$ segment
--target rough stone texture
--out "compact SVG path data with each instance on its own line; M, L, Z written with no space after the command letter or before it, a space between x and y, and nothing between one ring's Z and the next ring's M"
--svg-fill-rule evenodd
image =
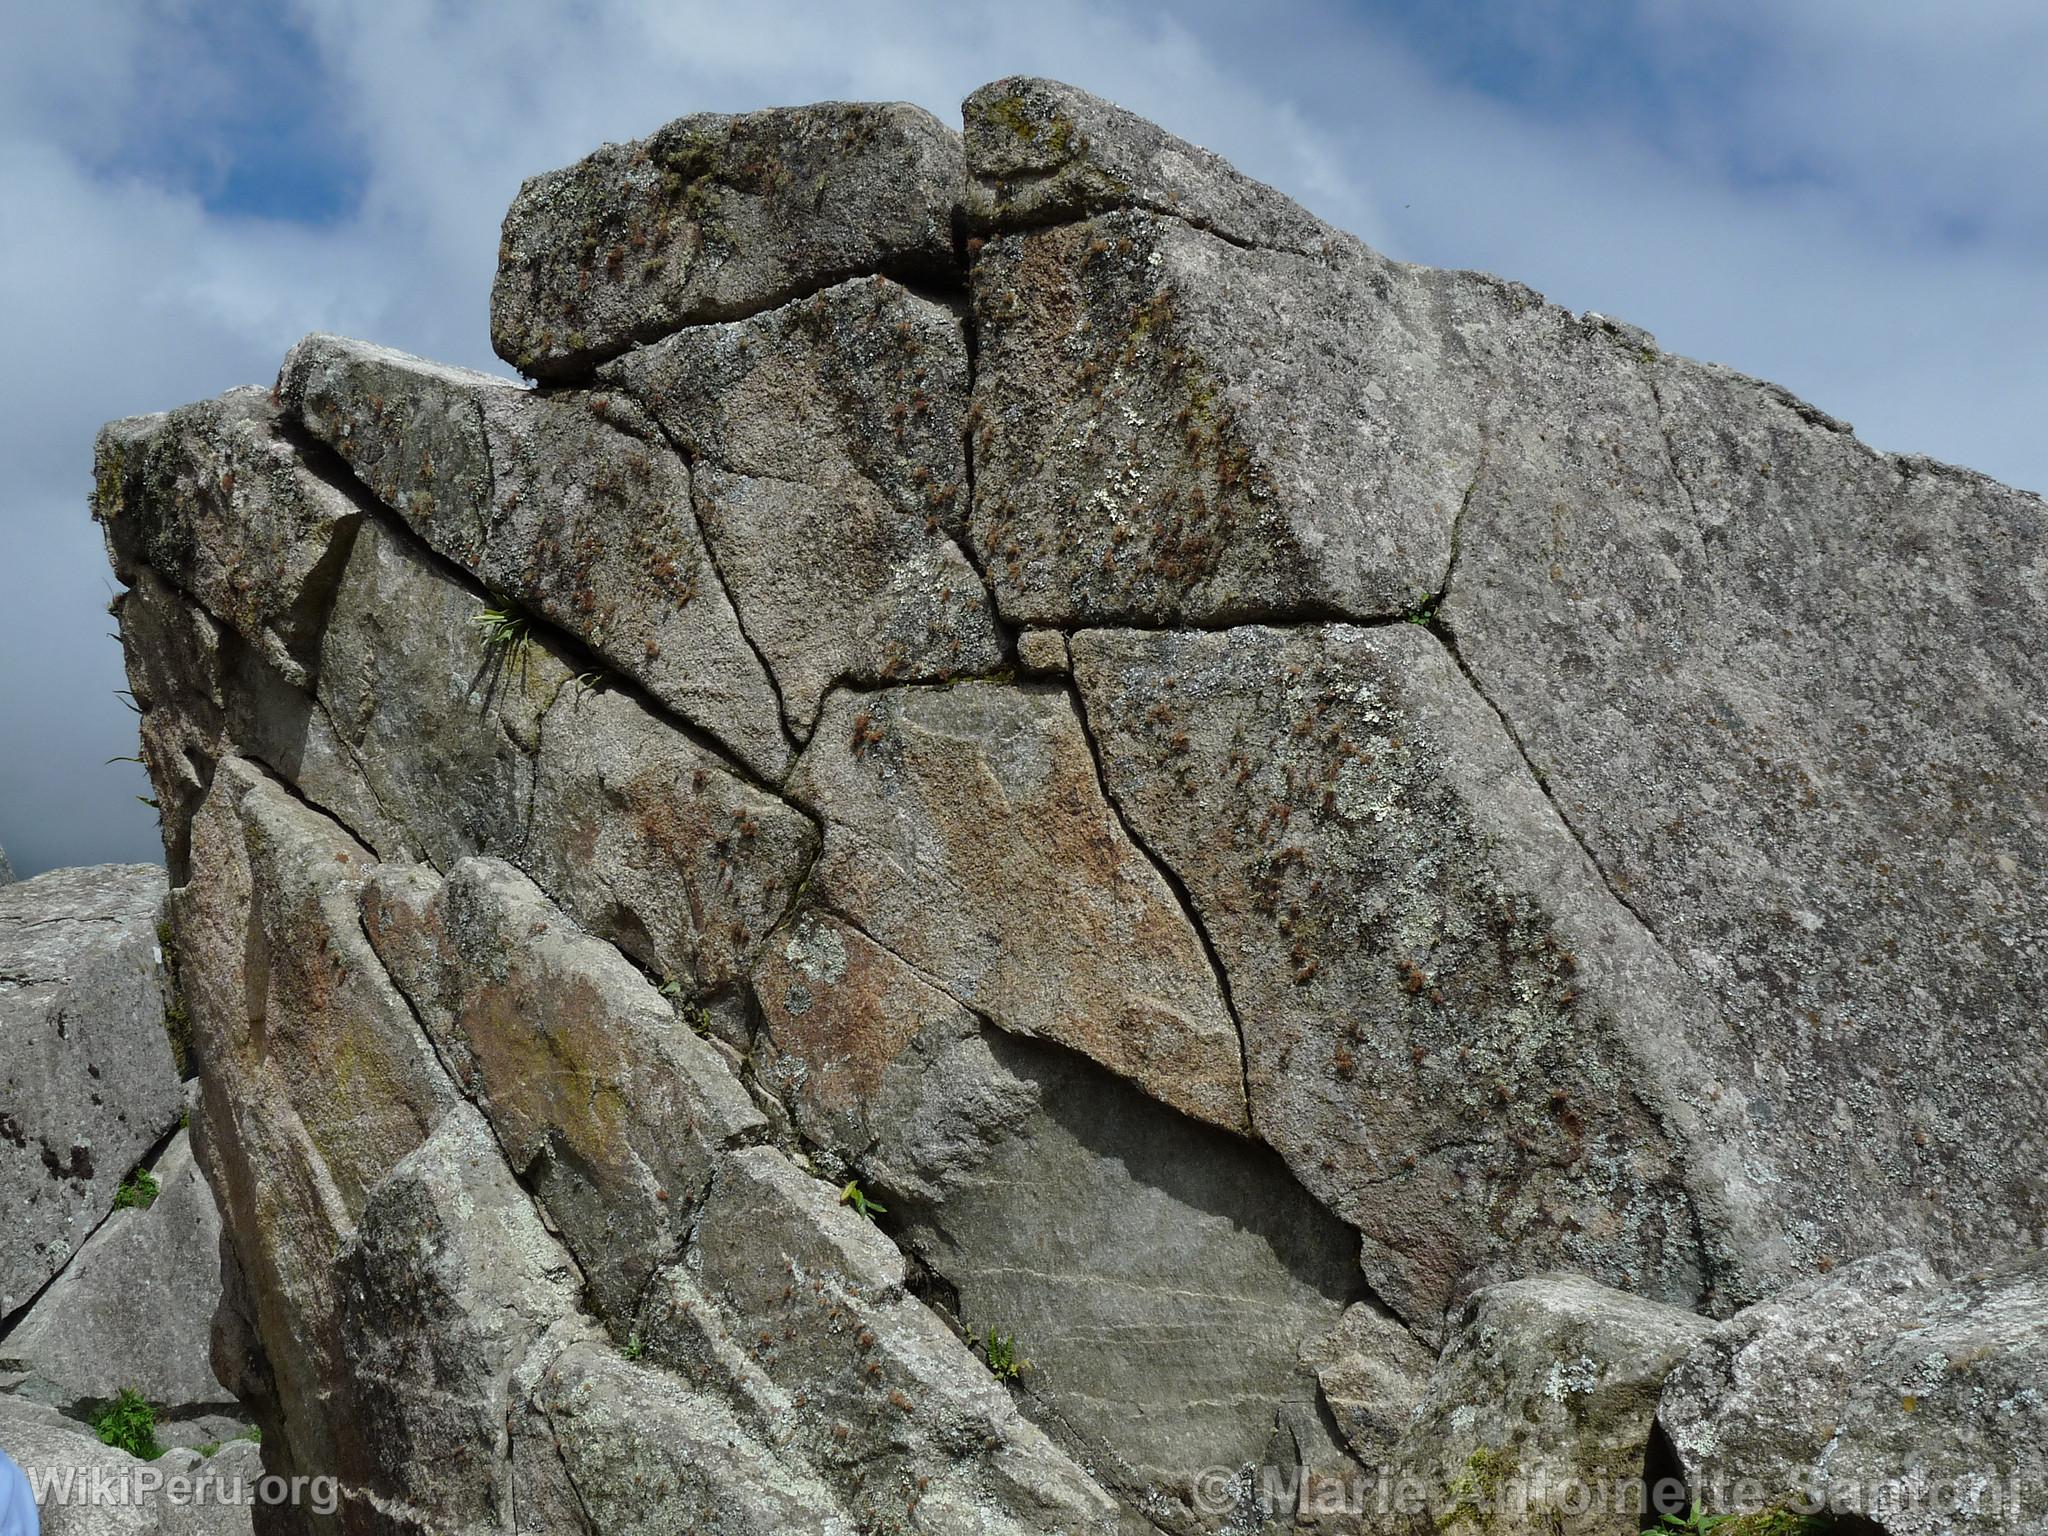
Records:
M485 1108L515 1175L561 1218L564 1239L581 1264L601 1317L627 1322L653 1270L684 1236L709 1179L716 1150L758 1133L763 1119L713 1046L690 1031L675 1007L612 946L575 930L524 876L498 860L464 860L443 883L423 876L379 881L365 893L365 931L406 994L459 1087Z
M955 542L965 531L968 490L963 438L970 374L961 322L952 309L879 278L840 285L746 322L689 329L605 367L598 379L643 401L689 462L698 516L745 630L776 678L786 720L798 739L807 739L832 685L937 680L996 669L1007 652L982 582Z
M1641 1527L1644 1452L1665 1375L1712 1325L1690 1313L1612 1291L1577 1276L1546 1276L1490 1288L1475 1295L1391 1458L1404 1475L1419 1479L1427 1491L1427 1519L1416 1529L1460 1536L1540 1530L1562 1536L1633 1536Z
M1238 244L1319 254L1332 245L1356 246L1355 241L1317 220L1287 197L1243 175L1216 156L1105 100L1057 81L1011 76L984 86L963 102L969 216L979 227L1024 228L1071 221L1120 208L1141 208L1174 216Z
M1303 1343L1302 1359L1315 1372L1323 1397L1351 1452L1368 1468L1399 1471L1395 1458L1401 1438L1422 1405L1423 1384L1436 1365L1436 1355L1378 1306L1363 1302L1348 1308L1330 1334Z
M995 1327L1032 1359L1026 1383L1088 1462L1143 1509L1190 1511L1193 1470L1261 1464L1284 1429L1320 1439L1314 1378L1300 1357L1301 1342L1330 1328L1359 1290L1353 1236L1312 1203L1271 1155L1156 1105L1079 1056L990 1030L858 930L824 917L801 919L757 965L753 984L765 1025L755 1053L761 1081L783 1091L792 1121L811 1145L836 1150L887 1203L892 1231L947 1288L948 1308L974 1339ZM1409 1340L1408 1364L1425 1369L1433 1357ZM1017 1199L1020 1188L1055 1192L1050 1199Z
M1743 1310L1698 1344L1668 1379L1658 1415L1691 1484L1702 1490L1729 1489L1740 1478L1764 1484L1763 1500L1799 1490L1838 1428L1842 1408L1871 1350L1909 1325L1941 1290L1941 1280L1918 1254L1890 1252L1861 1259Z
M0 1213L0 1323L22 1308L70 1259L112 1209L118 1186L177 1122L181 1109L178 1076L165 1026L167 994L157 931L165 896L165 872L154 866L110 865L54 871L0 888Z
M1455 312L1461 332L1484 343L1492 375L1487 457L1463 521L1458 567L1441 611L1476 682L1494 700L1614 888L1715 1000L1718 1026L1701 1040L1715 1090L1757 1132L1749 1156L1782 1192L1797 1267L1869 1247L1873 1202L1885 1212L1881 1238L1961 1261L2043 1239L2048 1223L2042 1120L2011 1102L2009 1085L2048 1074L2048 1044L2032 1025L2048 1002L2048 957L2040 931L2048 832L2038 787L2048 776L2048 684L2031 639L2048 619L2048 517L2039 498L1922 460L1878 455L1783 391L1656 352L1639 331L1567 317L1512 289L1465 279Z
M782 914L817 845L817 831L807 819L624 693L579 682L573 664L543 638L494 653L479 643L475 622L485 603L398 537L376 527L364 530L341 582L322 660L319 696L378 802L404 829L409 843L441 869L476 854L508 858L590 928L620 943L638 961L696 994L715 993L736 981L752 948Z
M1105 1532L1117 1529L1115 1503L1037 1429L937 1317L906 1292L904 1256L868 1222L772 1147L738 1152L724 1164L708 1198L692 1259L649 1302L649 1347L689 1369L724 1379L778 1429L777 1442L798 1446L819 1465L858 1470L856 1510L863 1529L914 1514L916 1529L985 1529L976 1508L997 1510L993 1529Z
M979 1340L993 1327L1029 1359L1028 1393L1109 1484L1154 1518L1184 1523L1204 1513L1196 1477L1205 1468L1291 1464L1324 1444L1315 1378L1300 1360L1301 1341L1327 1332L1362 1293L1354 1236L1312 1200L1269 1152L1167 1110L1079 1056L989 1030L922 1042L885 1072L874 1103L883 1138L865 1161L909 1249L946 1282L958 1320Z
M2040 1255L1950 1284L1916 1254L1892 1252L1865 1258L1735 1315L1697 1345L1665 1384L1658 1417L1703 1505L1720 1510L1752 1509L1800 1500L1865 1515L1888 1536L1959 1536L2036 1531L2048 1513L2048 1275Z
M101 1443L90 1429L43 1406L0 1395L0 1448L27 1471L53 1480L39 1508L42 1536L250 1536L252 1510L263 1475L255 1446L245 1441L223 1447L210 1458L190 1449L174 1449L149 1464Z
M14 883L16 879L15 875L5 853L4 848L0 848L0 885Z
M1464 683L1450 655L1419 625L1235 630L1215 635L1083 630L1072 638L1078 686L1102 748L1105 782L1135 830L1180 876L1226 967L1244 1029L1252 1122L1308 1186L1366 1236L1365 1267L1377 1291L1413 1326L1435 1335L1446 1306L1482 1279L1569 1265L1630 1289L1690 1304L1706 1292L1709 1262L1696 1212L1708 1203L1738 1221L1673 1089L1686 1081L1684 997L1675 972L1611 896L1522 766L1497 719Z
M291 442L272 396L246 387L175 411L119 420L102 429L95 447L95 508L117 577L132 586L136 570L146 568L205 607L215 620L233 629L287 678L303 683L309 649L318 640L325 596L362 510L351 490L330 480Z
M437 366L390 350L330 336L312 336L291 350L280 374L279 393L291 417L337 451L382 503L399 513L432 549L476 575L490 592L566 629L610 667L638 682L663 704L712 735L757 773L776 778L786 769L790 751L778 725L776 694L743 633L698 531L689 473L650 424L625 402L605 395L540 395L486 375Z
M148 1208L118 1210L86 1241L64 1271L0 1341L0 1390L28 1396L84 1418L115 1400L124 1388L138 1392L163 1414L176 1418L239 1417L234 1399L216 1379L210 1361L210 1330L221 1291L219 1272L221 1228L216 1204L192 1156L187 1135L180 1133L151 1167L160 1191Z
M824 103L734 116L703 114L677 119L643 141L607 146L572 166L527 180L506 217L491 305L493 346L503 359L537 378L560 379L585 374L596 363L690 324L739 318L852 276L885 271L913 277L945 273L953 260L952 214L964 178L959 137L924 111L906 104Z
M1400 614L1423 603L1445 580L1455 518L1481 450L1455 337L1437 325L1425 276L1351 244L1340 263L1239 247L1170 217L1125 210L1080 223L990 238L973 263L972 288L980 348L975 390L973 543L1007 619L1038 624L1212 625L1265 619Z
M1088 1054L1173 1106L1224 1126L1244 1125L1243 1081L1237 1034L1199 940L1167 884L1131 840L1102 795L1089 745L1067 694L1046 687L968 684L948 689L914 688L834 695L791 781L792 791L826 820L825 847L812 881L817 896L963 1003L1007 1030L1054 1040Z
M146 761L158 790L204 1103L193 1134L226 1230L212 1361L261 1424L268 1467L342 1480L332 1531L1249 1531L1285 1526L1271 1483L1349 1498L1360 1474L1427 1473L1441 1520L1468 1528L1511 1476L1642 1472L1661 1376L1709 1324L1791 1283L1829 1279L1697 1348L1727 1383L1663 1392L1673 1443L1873 1487L1883 1536L1994 1531L1975 1472L2038 1474L2041 1300L2042 1113L2048 679L2033 655L2048 583L2040 501L1922 461L1873 456L1810 407L1493 278L1391 264L1193 147L1068 87L1006 80L969 101L966 146L910 108L830 107L683 123L527 185L509 221L495 316L505 353L556 385L533 391L329 337L296 348L278 386L108 429L99 481ZM1872 1322L1862 1254L1904 1241L1957 1281L1902 1281L1913 1315ZM1397 1521L1309 1512L1318 1528L1409 1536ZM1032 1364L1000 1378L986 1359L991 1328Z

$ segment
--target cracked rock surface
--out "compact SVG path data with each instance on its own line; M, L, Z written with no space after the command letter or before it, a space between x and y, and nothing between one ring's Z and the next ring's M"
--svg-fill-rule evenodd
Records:
M1886 1536L2035 1531L2040 1519L1918 1496L1958 1467L2023 1481L2038 1465L2048 1072L2048 671L2048 518L2039 499L1927 461L1876 455L1811 406L1492 277L1396 264L1169 133L1071 87L1020 78L971 96L962 137L915 108L842 104L685 120L526 183L505 222L492 337L535 388L324 335L294 347L276 385L106 428L96 478L146 759L163 807L174 925L204 1092L193 1147L222 1207L225 1286L213 1351L276 1472L338 1478L336 1513L259 1511L259 1529L393 1533L1499 1531L1637 1532L1641 1507L1569 1508L1563 1484L1638 1478L1662 1444L1696 1485L1726 1462L1785 1483L1816 1466L1890 1490L1864 1514ZM1851 1357L1815 1344L1864 1314L1829 1293L1903 1246L1916 1300ZM1351 1506L1364 1481L1412 1474L1428 1492L1413 1509Z

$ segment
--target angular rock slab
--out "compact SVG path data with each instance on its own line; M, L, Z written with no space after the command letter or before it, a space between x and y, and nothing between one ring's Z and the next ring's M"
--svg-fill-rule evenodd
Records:
M145 566L204 606L216 620L231 627L292 681L304 685L324 614L324 601L362 510L347 488L322 477L287 436L275 398L264 390L244 388L166 413L123 419L102 429L95 446L94 518L101 524L116 577L132 585L136 570Z
M966 1006L1004 1029L1058 1041L1099 1061L1163 1102L1233 1130L1246 1124L1238 1035L1201 942L1167 883L1129 836L1103 795L1088 741L1065 691L968 683L952 687L834 694L791 780L792 792L826 819L824 849L810 882L814 895Z
M671 1003L612 946L581 932L527 878L502 861L471 859L456 865L444 883L422 872L381 879L364 892L364 927L386 967L405 991L460 1087L482 1108L514 1172L552 1213L588 1279L599 1313L625 1328L648 1278L688 1232L720 1149L759 1132L763 1119L712 1045L692 1032Z
M221 1227L218 1208L181 1131L152 1166L160 1191L148 1208L116 1210L75 1255L70 1264L0 1342L0 1387L84 1417L131 1389L171 1418L240 1414L233 1396L215 1377L210 1358L211 1327L221 1297L220 1260Z
M787 720L800 740L808 737L826 692L837 682L875 683L935 680L998 668L1007 650L982 582L954 540L964 534L969 489L962 429L970 380L961 319L950 309L878 277L842 285L731 326L694 327L606 366L597 378L643 402L687 458L704 533L747 634L775 674Z
M773 688L747 641L700 536L688 471L631 403L603 395L542 395L487 375L437 365L385 348L316 333L295 346L283 365L277 390L291 417L338 452L374 495L438 553L471 573L491 592L575 635L605 662L719 741L762 777L779 778L790 761Z
M1457 343L1437 322L1424 276L1353 245L1336 261L1236 246L1174 218L1122 210L1084 222L990 238L970 274L980 347L975 388L973 544L1006 619L1023 624L1215 625L1284 618L1380 617L1412 610L1441 587L1450 561L1452 528L1479 456L1479 431Z
M1866 1516L1886 1536L2013 1536L2037 1530L2048 1515L2048 1265L2039 1254L1950 1283L1937 1275L1920 1255L1895 1250L1863 1259L1735 1315L1700 1342L1665 1384L1658 1415L1702 1506L1726 1511L1800 1501Z
M1328 1333L1364 1291L1354 1234L1315 1202L1272 1153L1162 1106L1074 1052L985 1029L959 1035L941 1020L884 1070L869 1109L881 1137L861 1162L903 1242L939 1278L970 1339L1014 1335L1016 1353L1032 1362L1023 1387L1086 1465L1134 1506L1205 1526L1203 1473L1306 1459L1319 1466L1343 1459L1321 1424L1315 1377L1300 1359L1304 1342Z
M195 1151L218 1200L233 1257L221 1332L260 1340L261 1360L230 1366L243 1399L279 1456L296 1455L299 1471L335 1470L364 1456L342 1414L329 1419L329 1395L346 1374L353 1345L343 1333L341 1286L332 1261L356 1227L370 1194L441 1122L458 1097L362 932L359 897L376 859L343 830L244 759L227 758L193 822L192 878L173 903L181 973L202 1071L203 1111L195 1117Z
M1051 225L1128 207L1170 215L1238 244L1318 255L1357 243L1321 222L1281 193L1240 173L1226 161L1101 98L1058 81L1018 76L992 82L971 94L962 105L967 170L966 211L975 228L1015 229Z
M2048 622L2048 511L2038 497L1923 460L1874 454L1842 426L1776 388L1658 352L1644 333L1551 309L1507 284L1441 273L1444 308L1488 377L1488 451L1462 524L1458 564L1442 612L1463 661L1502 713L1617 890L1712 997L1723 1023L1703 1048L1710 1078L1785 1205L1796 1276L1888 1241L1964 1266L2040 1243L2048 1229L2048 1109L2010 1088L2048 1076L2048 957L2038 932L2048 869L2048 677L2034 639Z
M1459 1536L1541 1530L1563 1536L1632 1536L1642 1528L1641 1479L1664 1376L1713 1325L1687 1312L1618 1293L1576 1276L1547 1276L1490 1288L1475 1295L1391 1458L1401 1476L1419 1482L1427 1494L1429 1530Z
M108 865L58 870L0 888L0 1210L0 1321L21 1308L69 1261L108 1214L123 1180L177 1121L182 1107L176 1064L165 1026L168 995L157 929L165 897L165 872L155 866Z
M895 1246L824 1184L771 1147L736 1151L720 1169L688 1258L657 1285L648 1307L648 1347L687 1374L724 1383L773 1436L852 1491L849 1502L867 1529L913 1514L919 1529L1104 1532L1118 1528L1114 1501L1033 1423L945 1323L906 1291L907 1265Z
M457 1103L424 1143L397 1164L366 1200L359 1224L330 1258L341 1303L339 1334L352 1343L326 1408L343 1454L334 1465L358 1503L402 1504L419 1530L501 1530L521 1447L514 1445L515 1378L529 1361L590 1332L573 1317L582 1276L509 1172L488 1126L472 1107Z
M386 817L317 697L294 684L265 654L143 566L133 570L131 588L116 599L130 691L139 711L141 749L156 795L167 861L173 882L183 883L188 874L191 820L207 794L217 762L240 754L264 764L358 833L371 846L394 856L411 856L412 844L403 829Z
M585 929L618 943L641 962L700 998L738 982L757 942L780 919L818 843L810 820L736 772L733 765L627 695L580 682L571 664L542 639L494 652L482 643L475 621L487 604L395 533L367 527L343 576L324 643L320 700L380 808L438 869L475 855L502 857L520 867Z
M703 114L677 119L646 139L604 148L569 167L527 180L506 216L491 304L493 346L501 358L535 377L558 380L585 375L598 363L688 325L739 318L852 276L881 272L930 277L953 270L953 212L964 178L959 137L927 113L906 104L825 103L732 116Z
M1244 1028L1253 1124L1306 1185L1367 1238L1366 1268L1376 1290L1412 1328L1433 1335L1454 1298L1475 1284L1567 1264L1638 1291L1692 1304L1707 1287L1705 1242L1753 1232L1761 1218L1734 1206L1690 1139L1680 1090L1695 1080L1684 1044L1688 1003L1675 972L1601 883L1488 709L1438 642L1419 625L1236 630L1217 634L1085 631L1071 637L1075 674L1110 792L1136 832L1182 880L1225 968Z

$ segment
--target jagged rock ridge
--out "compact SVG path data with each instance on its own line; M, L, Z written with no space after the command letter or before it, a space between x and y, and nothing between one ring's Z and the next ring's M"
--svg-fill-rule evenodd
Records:
M1540 1392L1547 1376L1466 1331L1542 1339L1616 1291L1589 1461L1641 1455L1661 1382L1707 1323L1841 1262L1903 1243L1948 1270L2010 1261L2043 1241L2044 898L2048 551L2041 500L1923 460L1879 456L1802 402L1490 277L1395 264L1153 125L1051 82L1002 81L969 98L964 139L912 108L836 106L683 121L525 185L507 218L492 336L536 390L327 336L295 347L275 386L107 428L96 471L148 764L159 791L204 1101L196 1147L222 1205L232 1267L221 1344L274 1469L338 1475L342 1530L612 1530L690 1517L715 1530L1197 1530L1253 1519L1252 1468L1338 1478L1399 1463L1457 1478L1454 1434L1525 1436L1458 1417L1459 1391ZM999 1379L993 1331L1034 1365Z

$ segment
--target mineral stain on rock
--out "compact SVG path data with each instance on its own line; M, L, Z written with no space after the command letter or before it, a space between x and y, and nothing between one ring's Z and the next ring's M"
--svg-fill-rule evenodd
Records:
M2030 647L2048 620L2048 519L2038 498L1923 460L1874 454L1814 407L1492 277L1396 264L1194 146L1070 86L1015 78L968 99L963 137L914 107L845 104L686 119L526 183L505 222L491 334L533 389L324 335L293 348L277 384L105 429L95 485L175 890L170 909L202 1089L193 1149L220 1203L227 1283L217 1349L277 1471L339 1478L338 1530L1117 1531L1637 1532L1642 1502L1573 1503L1571 1487L1639 1477L1654 1440L1703 1514L1781 1510L1820 1475L1837 1516L1893 1536L2033 1532L2048 1516L1898 1467L2041 1484L2044 1185L2048 685ZM0 1158L48 1245L66 1241L41 1154L88 1205L134 1157L19 1103L10 1039ZM6 971L0 1016L29 1043L64 1009ZM4 1249L7 1305L53 1261ZM1349 1493L1406 1476L1413 1507L1352 1506Z

